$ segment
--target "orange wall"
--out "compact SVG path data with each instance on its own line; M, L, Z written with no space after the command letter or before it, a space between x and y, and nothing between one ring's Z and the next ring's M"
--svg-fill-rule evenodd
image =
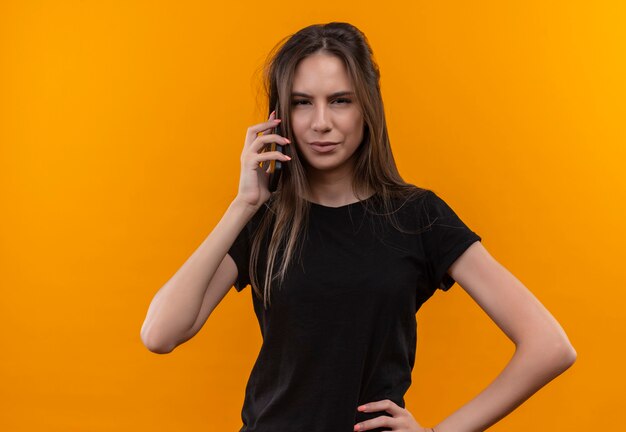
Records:
M307 3L237 2L15 1L0 2L0 284L0 431L174 431L238 430L245 385L261 342L248 288L239 294L232 290L196 337L163 357L144 348L138 335L151 298L213 229L237 191L240 153L246 128L265 119L263 101L258 95L258 70L267 52L281 38L315 22L349 21L367 33L382 71L382 84L393 150L405 180L435 190L483 239L483 245L539 298L563 326L579 355L574 366L489 430L506 432L614 430L620 417L625 379L621 369L625 281L621 259L626 241L625 112L625 3L617 1L435 2L386 2L365 7L354 1L321 1ZM449 293L438 292L418 313L418 349L413 386L407 395L407 407L423 425L435 424L477 394L501 371L515 347L457 284Z

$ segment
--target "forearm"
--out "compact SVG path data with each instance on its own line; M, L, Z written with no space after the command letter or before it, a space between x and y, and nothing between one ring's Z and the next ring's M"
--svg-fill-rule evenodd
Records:
M200 310L206 290L214 274L239 233L257 210L234 200L229 206L222 218L207 237L180 268L155 295L149 307L146 318L141 330L142 340L150 346L158 347L175 346L180 339L193 325Z
M568 344L556 342L552 343L535 344L524 347L518 347L508 364L489 386L470 401L433 428L437 432L479 432L483 431L500 420L511 412L541 388L568 368L573 362L575 358L575 351Z

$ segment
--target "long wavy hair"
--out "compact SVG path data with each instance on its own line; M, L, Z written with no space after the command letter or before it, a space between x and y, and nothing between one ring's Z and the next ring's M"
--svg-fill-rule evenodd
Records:
M366 36L355 26L340 21L308 26L281 40L270 52L263 69L263 85L268 102L268 117L278 101L279 109L275 116L282 119L281 125L284 136L295 142L290 117L291 93L295 71L300 61L313 54L321 53L336 56L344 62L355 91L356 99L364 118L363 139L353 156L355 167L352 185L354 195L363 200L363 191L374 191L374 198L363 201L366 212L386 216L396 229L403 230L394 216L399 206L427 191L404 181L398 172L390 145L380 87L380 73ZM310 203L304 197L309 196L309 185L301 153L292 144L290 148L291 162L282 164L283 172L278 188L265 204L266 210L257 227L252 243L249 270L251 285L258 296L263 298L265 308L270 302L270 289L274 282L281 286L289 266L305 241L304 235L308 222ZM260 292L257 270L263 239L269 234L263 293ZM278 253L282 251L282 259L278 260Z

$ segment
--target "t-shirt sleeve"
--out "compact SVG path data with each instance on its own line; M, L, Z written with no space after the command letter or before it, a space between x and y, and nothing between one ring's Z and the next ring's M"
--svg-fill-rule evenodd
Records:
M252 243L253 243L253 237L256 233L257 228L268 208L267 204L261 206L252 218L248 222L241 231L230 248L228 253L236 264L238 272L237 278L234 284L235 289L239 292L251 283L249 272L249 267Z
M237 278L234 284L235 289L239 292L243 290L250 283L249 276L249 265L251 241L249 235L250 222L248 223L239 234L228 252L228 253L235 262L238 272Z
M428 191L425 201L425 209L427 230L422 235L424 251L428 270L429 285L433 290L438 289L446 291L456 282L447 272L449 268L460 255L474 242L482 240L480 236L469 228L446 202L432 191Z

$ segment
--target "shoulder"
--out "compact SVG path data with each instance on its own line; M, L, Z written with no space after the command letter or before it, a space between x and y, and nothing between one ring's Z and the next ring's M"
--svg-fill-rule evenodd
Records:
M435 229L441 230L454 229L465 226L463 222L459 216L442 196L431 189L415 187L415 189L393 197L390 204L379 203L379 207L384 211L382 213L391 215L393 219L397 219L402 225L412 230L416 233L429 232Z
M376 207L381 208L385 208L392 211L414 210L416 208L423 208L426 202L433 199L434 192L429 189L419 187L414 185L411 185L384 193L377 193L375 201Z
M432 190L426 190L423 200L419 204L422 212L426 219L427 224L429 225L441 223L446 223L450 218L455 219L459 216L456 213L446 200Z
M417 234L423 230L424 226L428 224L427 209L432 206L433 198L434 193L430 190L412 185L408 185L385 193L378 192L372 200L368 200L367 211L377 223L387 227L390 224L402 232Z
M393 210L403 214L409 215L412 217L424 215L429 208L435 206L440 199L431 189L421 188L416 186L416 187L393 194L391 199Z

